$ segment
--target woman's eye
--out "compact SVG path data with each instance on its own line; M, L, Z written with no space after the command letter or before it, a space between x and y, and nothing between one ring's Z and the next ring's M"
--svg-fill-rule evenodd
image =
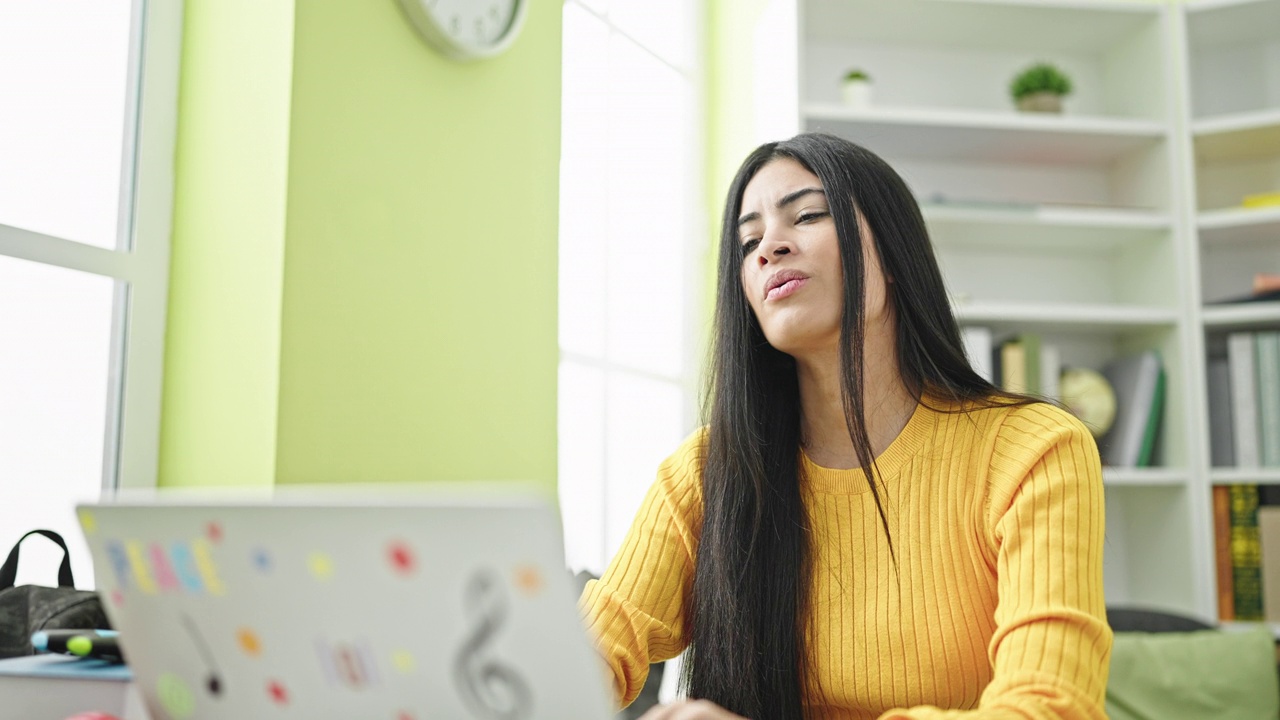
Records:
M744 256L748 255L760 244L760 239L756 238L757 239L751 239L741 244L742 252Z
M823 211L814 211L801 214L798 219L798 222L803 223L809 222L826 216L830 213Z

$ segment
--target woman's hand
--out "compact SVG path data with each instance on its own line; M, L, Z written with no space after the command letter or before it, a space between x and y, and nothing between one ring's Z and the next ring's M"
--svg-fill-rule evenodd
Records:
M732 713L707 700L685 700L671 704L654 707L639 719L641 720L747 720L740 716Z

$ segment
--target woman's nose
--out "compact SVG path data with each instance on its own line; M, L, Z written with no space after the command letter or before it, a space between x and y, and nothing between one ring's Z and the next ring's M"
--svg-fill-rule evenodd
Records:
M757 261L762 268L769 263L784 255L790 254L792 250L791 244L784 239L780 238L766 238L762 241Z

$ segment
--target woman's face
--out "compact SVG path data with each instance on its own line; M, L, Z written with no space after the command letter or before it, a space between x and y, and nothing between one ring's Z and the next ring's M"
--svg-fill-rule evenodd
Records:
M829 202L853 202L849 199L828 198L818 177L796 161L782 157L765 164L745 187L739 224L739 238L743 251L741 278L743 290L770 345L793 356L833 350L838 346L843 299L843 278L838 240ZM864 312L869 334L885 318L885 282L870 233L865 224L860 226L863 242L865 285Z

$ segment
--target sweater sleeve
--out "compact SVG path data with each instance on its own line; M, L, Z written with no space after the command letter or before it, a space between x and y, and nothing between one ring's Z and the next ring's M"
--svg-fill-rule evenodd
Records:
M688 438L674 454L664 461L622 545L600 580L588 583L578 604L599 653L612 671L616 696L623 707L630 704L641 691L648 675L649 663L669 659L681 653L688 643L684 623L684 604L692 583L701 513L701 475L705 446L705 430L700 430Z
M989 469L987 514L988 538L996 564L998 600L995 617L997 627L987 650L994 673L975 710L959 711L924 707L886 712L880 720L1103 720L1105 692L1113 635L1105 619L1102 564L1104 532L1104 499L1099 454L1093 438L1078 420L1055 407L1039 404L1010 411L996 439Z

